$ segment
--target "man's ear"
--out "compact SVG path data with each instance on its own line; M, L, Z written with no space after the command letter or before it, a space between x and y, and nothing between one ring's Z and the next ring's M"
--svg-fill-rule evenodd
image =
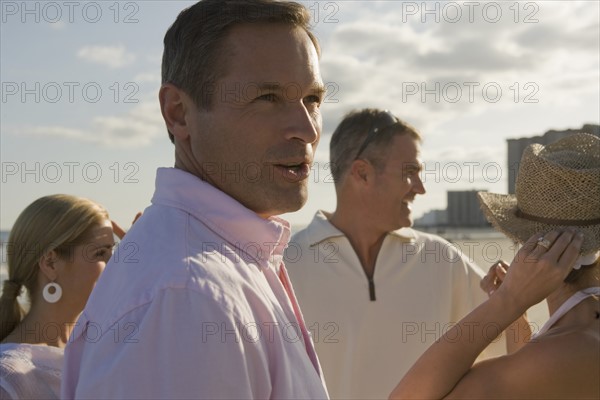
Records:
M363 185L370 183L374 169L371 163L366 160L362 159L358 159L353 161L350 167L350 175L353 180L357 183Z
M58 275L58 270L57 265L59 260L58 255L55 250L51 250L45 254L40 257L38 264L40 271L49 281L53 281L57 279Z
M168 131L179 140L184 140L189 137L188 126L186 118L186 113L189 109L191 100L183 91L172 84L168 83L162 85L159 94L159 99L162 115L165 121Z

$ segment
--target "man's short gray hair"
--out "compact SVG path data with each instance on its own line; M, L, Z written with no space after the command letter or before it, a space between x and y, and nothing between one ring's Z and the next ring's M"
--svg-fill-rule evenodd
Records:
M227 63L224 56L223 41L232 26L247 23L281 23L303 28L307 33L320 56L320 49L317 39L310 30L310 12L302 5L295 2L268 0L202 0L181 12L164 36L164 49L162 61L162 84L171 83L188 94L199 108L208 110L211 106L216 83L226 72ZM169 132L170 140L174 141L173 135Z
M376 129L375 136L371 138L367 146L359 156L368 160L380 170L384 167L382 160L386 154L386 150L395 135L408 134L416 140L421 142L421 137L415 129L405 122L394 116L395 122L389 124L389 111L368 108L360 110L355 110L345 115L333 134L330 143L330 158L332 175L335 183L338 184L347 172L351 164L355 160L369 133Z

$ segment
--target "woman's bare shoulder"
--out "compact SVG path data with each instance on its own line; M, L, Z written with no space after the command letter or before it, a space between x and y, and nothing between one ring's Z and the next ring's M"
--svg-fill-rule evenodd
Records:
M475 364L449 395L448 398L543 398L547 399L582 398L600 398L600 389L597 383L597 378L600 374L600 361L598 357L600 350L600 334L587 329L582 331L550 331L545 335L533 340L514 353Z

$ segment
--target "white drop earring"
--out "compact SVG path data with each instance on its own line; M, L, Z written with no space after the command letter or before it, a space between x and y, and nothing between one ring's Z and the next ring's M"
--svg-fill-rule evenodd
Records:
M49 282L51 283L46 284L43 290L43 297L46 302L51 303L55 303L59 301L62 296L62 289L60 285L54 282ZM51 289L53 289L53 293L50 292Z

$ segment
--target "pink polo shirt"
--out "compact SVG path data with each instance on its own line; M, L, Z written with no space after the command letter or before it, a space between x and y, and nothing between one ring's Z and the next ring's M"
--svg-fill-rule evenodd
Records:
M119 245L98 282L75 328L65 352L62 397L66 399L106 398L223 399L253 398L258 399L320 399L328 396L311 339L302 333L303 322L295 316L293 304L278 276L284 249L289 239L289 225L279 218L263 219L215 187L184 171L172 168L160 168L157 174L156 189L152 202Z

